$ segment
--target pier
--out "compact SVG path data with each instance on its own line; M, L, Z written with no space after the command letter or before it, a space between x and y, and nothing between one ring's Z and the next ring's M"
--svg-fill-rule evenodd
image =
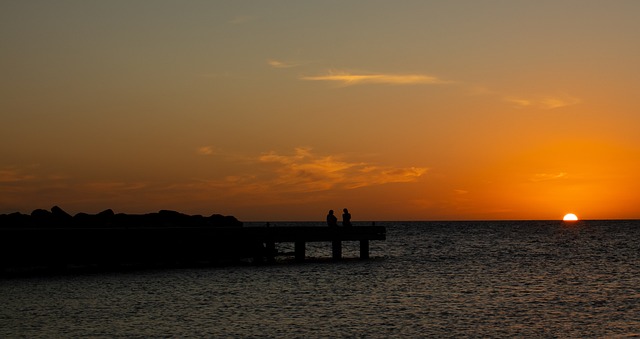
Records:
M342 241L358 241L360 245L360 259L369 259L370 240L386 240L386 228L381 226L327 227L233 227L51 227L43 228L21 227L0 227L0 268L9 270L33 267L43 267L54 270L64 270L70 267L80 267L159 266L207 265L221 263L231 263L243 258L253 259L254 263L274 262L277 254L276 243L293 243L295 260L301 262L305 260L307 242L323 242L330 243L332 247L332 259L337 260L342 259Z

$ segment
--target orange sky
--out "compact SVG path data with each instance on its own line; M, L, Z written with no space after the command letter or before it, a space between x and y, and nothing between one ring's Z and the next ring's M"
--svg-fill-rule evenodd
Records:
M640 194L640 102L635 90L640 87L640 20L640 1L376 1L154 2L10 1L0 3L1 74L0 123L0 213L21 212L58 205L69 212L98 212L111 207L115 212L142 213L170 209L192 214L226 213L244 221L323 220L328 209L350 208L354 221L387 220L559 219L569 211L584 219L639 218Z

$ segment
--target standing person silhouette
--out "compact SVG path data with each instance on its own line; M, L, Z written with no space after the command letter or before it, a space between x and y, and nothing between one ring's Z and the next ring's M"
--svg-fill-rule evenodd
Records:
M334 214L334 212L333 210L329 210L329 212L326 218L327 222L327 225L330 227L337 227L337 218Z
M351 221L351 214L349 213L347 208L345 208L343 209L342 220L343 226L346 227L352 226Z

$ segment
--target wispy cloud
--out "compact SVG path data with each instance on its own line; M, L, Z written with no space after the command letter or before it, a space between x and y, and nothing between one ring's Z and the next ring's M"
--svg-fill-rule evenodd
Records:
M505 96L504 101L514 104L517 107L525 107L530 106L533 104L531 100L521 98L511 97L506 97Z
M342 156L320 155L316 154L309 148L296 148L294 155L282 155L272 152L260 156L259 161L265 164L273 164L276 175L268 185L274 187L288 187L288 189L307 191L306 192L327 190L336 188L351 189L368 186L392 183L411 182L416 180L426 173L428 169L419 167L399 168L386 167L362 162L348 162Z
M226 157L220 153L221 160L235 163L233 174L221 172L198 178L179 177L145 181L132 181L104 178L83 179L65 176L55 176L45 173L32 174L12 168L0 169L0 189L4 194L0 196L0 213L6 209L48 205L53 201L76 210L108 206L115 209L140 210L163 207L180 208L198 206L209 206L214 203L221 205L245 204L268 205L322 200L335 193L366 187L396 183L408 183L420 180L429 170L423 167L401 167L387 166L341 154L319 154L310 148L300 147L286 153L272 151L248 157ZM201 146L192 152L205 156L217 154L213 146Z
M347 86L365 84L384 84L401 85L424 84L445 84L453 82L442 80L437 77L419 74L384 74L380 73L376 74L356 74L348 72L328 72L327 74L314 76L305 76L301 78L302 80L313 81L320 81L335 82Z
M469 95L476 96L489 96L502 101L512 104L514 108L524 108L549 110L576 105L582 103L582 99L562 92L554 94L549 94L539 93L531 95L517 95L509 94L507 91L497 90L484 86L478 85L466 85Z
M510 102L519 108L531 107L548 110L564 107L575 105L581 103L581 99L572 96L566 95L562 95L560 96L549 96L534 98L512 97L513 96L504 97L504 101Z
M548 109L552 109L575 105L581 103L581 99L569 96L564 96L562 97L550 97L544 98L540 101L540 105L544 108Z
M213 146L202 146L198 148L197 148L196 152L200 155L207 156L213 155L215 154L215 150Z
M291 68L296 67L300 65L301 64L297 62L285 61L281 61L273 59L269 59L268 61L267 59L267 64L274 68Z
M563 179L567 178L567 173L563 172L558 172L560 173L538 173L533 176L529 181L536 182L549 181L554 180Z
M284 154L272 151L261 154L252 158L241 159L244 168L231 175L214 178L200 178L176 183L162 191L164 195L183 194L186 200L198 198L202 200L223 199L239 199L243 201L259 201L266 204L276 201L289 201L293 199L317 199L322 195L311 195L307 193L316 193L345 190L394 183L407 183L416 181L426 174L429 169L422 167L412 167L400 168L359 161L349 161L346 155L324 155L315 153L311 148L300 147L288 154ZM90 186L93 188L112 187L116 190L123 190L128 186L117 183L106 183ZM153 186L141 187L141 191L149 190Z
M35 179L35 176L30 174L26 174L21 171L17 169L10 168L8 169L0 169L0 183L13 183L27 181Z

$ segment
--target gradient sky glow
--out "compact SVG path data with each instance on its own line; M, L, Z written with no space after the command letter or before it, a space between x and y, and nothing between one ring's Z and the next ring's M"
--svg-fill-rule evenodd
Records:
M0 4L0 213L21 212L58 205L70 213L95 213L111 207L115 212L142 213L170 209L192 214L226 213L242 220L323 220L328 209L350 208L355 220L561 219L569 211L582 219L640 218L640 66L640 1L542 0L368 1L44 1L3 0Z

